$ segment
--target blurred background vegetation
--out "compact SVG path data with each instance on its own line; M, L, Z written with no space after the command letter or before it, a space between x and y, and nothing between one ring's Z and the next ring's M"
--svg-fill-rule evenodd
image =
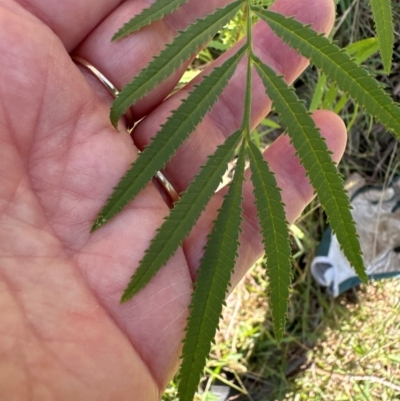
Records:
M327 224L325 216L317 201L313 201L292 229L294 278L285 336L279 346L274 339L267 296L268 288L263 260L259 261L228 299L220 326L196 401L217 401L324 400L328 401L351 400L400 400L400 279L387 280L356 288L334 300L313 281L310 272L310 263ZM349 129L348 147L339 168L345 178L356 171L370 184L386 184L398 173L400 160L399 146L394 137L361 110L314 68L310 67L295 83L297 93L313 111L318 108L331 109L340 114ZM388 76L384 74L377 47L374 37L374 27L368 0L338 0L337 5L337 22L331 37L342 47L347 47L348 51L374 74L396 101L400 101L400 1L393 1L396 38L392 73ZM201 52L183 78L182 83L188 82L206 65L216 58L244 35L245 16L240 12L233 21ZM278 119L272 112L253 134L257 142L267 145L281 133ZM163 401L177 401L175 384L172 382L163 397ZM271 0L260 0L259 3L267 6Z

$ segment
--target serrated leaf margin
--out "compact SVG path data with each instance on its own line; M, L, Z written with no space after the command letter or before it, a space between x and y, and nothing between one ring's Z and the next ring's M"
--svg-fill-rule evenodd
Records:
M166 218L162 226L157 230L157 234L152 241L138 267L124 291L121 302L125 302L130 299L143 288L176 251L195 223L206 206L211 197L217 188L228 166L229 161L233 158L235 150L241 138L241 132L239 129L227 139L223 144L219 146L214 154L210 156L198 175L193 180L187 189Z
M283 78L278 76L271 68L264 64L253 54L253 60L257 71L265 85L267 93L273 103L275 108L286 127L291 140L312 184L316 191L322 205L326 212L332 228L336 235L345 255L363 282L368 281L362 257L362 253L352 215L350 211L351 205L345 191L343 182L331 158L330 153L324 140L304 105L297 97L293 89L289 88Z
M124 87L112 105L110 113L110 119L114 127L117 127L118 120L126 112L129 107L147 94L152 89L162 82L176 70L180 67L182 63L192 55L196 53L201 46L208 40L233 17L243 4L243 0L238 0L222 8L218 9L212 14L207 15L205 18L197 20L184 31L180 31L171 44L170 44L143 69L140 72L132 81Z
M135 16L121 27L114 35L111 40L114 41L120 39L133 33L137 31L143 27L150 24L155 21L160 19L166 15L171 13L177 9L181 6L190 0L157 0L151 4L150 7L143 9L139 14Z
M241 221L242 184L244 179L245 147L241 146L234 176L217 217L205 248L205 252L200 264L190 307L190 313L186 329L186 335L183 343L182 362L179 377L178 395L180 401L192 401L199 381L217 329L225 297L229 287L230 277L234 267L239 245L239 236Z
M376 118L400 139L400 108L384 91L379 83L363 68L355 63L347 53L308 26L305 26L293 18L289 18L275 12L252 6L253 11L261 18L267 22L273 31L292 47L310 60L327 75L329 79L335 82L341 90L348 94L361 106L365 108L367 112Z
M209 75L205 76L201 82L193 88L189 95L171 115L150 143L139 156L122 178L99 214L92 228L92 232L96 230L117 214L127 203L133 200L158 171L162 169L178 148L197 126L216 101L228 83L245 52L245 45L222 64L211 71Z
M275 334L277 341L280 342L282 338L285 325L289 294L289 290L292 276L291 269L291 252L289 230L284 207L281 196L281 190L277 187L277 183L274 175L257 146L250 139L248 142L248 152L250 163L251 177L260 226L262 231L264 248L267 262L267 268L270 285L270 298Z

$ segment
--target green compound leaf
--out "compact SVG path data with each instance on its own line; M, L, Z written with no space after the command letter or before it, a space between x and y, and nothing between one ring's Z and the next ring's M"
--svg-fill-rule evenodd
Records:
M391 4L391 0L370 0L370 2L374 18L376 28L376 32L378 37L381 55L385 71L388 75L390 73L393 54L394 40L394 32L392 8Z
M176 70L181 66L184 61L188 59L221 28L230 21L243 4L243 0L239 0L207 16L203 19L200 19L179 34L170 45L169 45L156 57L135 77L131 83L125 86L111 107L110 117L112 124L116 127L119 119L126 111L130 106L136 102L157 85L162 82Z
M157 0L149 6L149 8L143 9L141 13L132 18L130 21L123 25L123 27L113 36L112 41L122 38L132 33L137 31L143 27L155 21L160 19L166 15L171 13L187 2L189 0Z
M201 261L190 307L191 312L189 317L184 341L178 391L179 401L192 401L199 381L217 329L224 301L237 256L238 242L241 220L242 185L244 177L243 173L245 161L245 147L242 145L237 164L234 177L214 225L205 248L205 254Z
M248 153L250 161L251 177L254 188L254 192L263 239L264 247L267 259L267 268L270 285L270 297L275 334L278 342L282 339L285 323L292 274L291 273L291 251L288 225L283 203L281 199L280 189L278 188L274 174L273 174L259 149L252 141L248 141Z
M167 162L172 157L176 150L202 120L206 114L217 100L233 74L245 51L244 46L237 53L227 60L221 66L214 69L209 75L204 77L200 84L195 87L189 95L172 114L151 142L138 157L131 167L122 178L104 207L99 214L91 230L96 230L119 212L128 202L132 200Z
M297 21L291 18L287 18L280 14L258 8L254 8L255 13L261 18L266 21L276 34L310 60L328 76L328 78L337 83L338 87L343 91L347 93L370 114L375 117L390 130L392 130L400 139L400 107L385 93L380 84L361 67L360 67L343 51L324 37L318 34L310 28L304 26Z
M293 89L289 88L285 81L270 68L262 63L259 59L253 56L256 68L267 89L267 93L273 102L275 108L286 127L291 140L317 194L326 212L332 228L336 235L345 255L362 281L367 282L367 277L361 255L361 250L354 222L350 211L351 207L341 178L331 158L330 153L325 142L311 117L308 113L304 105L298 98Z
M233 158L235 149L239 143L241 136L241 131L237 131L226 140L224 144L218 147L215 153L211 156L183 194L180 200L176 203L168 216L152 241L130 282L125 290L121 301L124 302L130 299L146 285L157 272L169 259L175 252L194 225L210 199L215 192L223 176L227 169L228 164Z

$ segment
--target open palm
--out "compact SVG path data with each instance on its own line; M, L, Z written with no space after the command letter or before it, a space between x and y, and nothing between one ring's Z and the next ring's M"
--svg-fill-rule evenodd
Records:
M143 0L98 0L94 2L82 0L0 0L0 382L0 400L123 400L156 401L178 366L180 347L192 286L192 279L223 192L217 194L183 246L143 291L126 304L118 304L121 294L168 209L161 190L152 183L117 217L92 235L89 230L99 210L122 175L136 157L137 151L121 120L120 133L112 129L108 117L112 97L95 78L71 60L70 54L76 54L92 63L121 89L181 28L230 0L193 0L172 15L116 43L110 43L111 36L126 20L151 2ZM214 148L239 126L243 95L243 68L239 68L229 86L211 112L166 168L165 174L178 191L182 191ZM282 136L265 153L282 187L288 220L293 221L312 198L313 192L287 138ZM184 67L131 109L136 120L146 116L131 135L140 148L147 144L167 115L187 93L188 87L162 103L184 71ZM262 24L254 29L258 55L292 82L305 67L307 62L285 46ZM262 251L250 185L246 183L240 254L233 283L237 282ZM315 29L326 32L332 27L334 13L332 0L278 0L275 9L313 24ZM329 112L318 112L314 117L337 161L343 153L345 130L342 121ZM270 104L259 81L254 81L253 121L255 125L268 112Z

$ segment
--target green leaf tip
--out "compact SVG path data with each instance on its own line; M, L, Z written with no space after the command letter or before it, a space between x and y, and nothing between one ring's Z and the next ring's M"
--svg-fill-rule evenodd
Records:
M166 15L171 13L177 9L184 4L188 2L188 0L157 0L151 4L150 7L143 9L142 12L134 17L116 32L112 38L112 41L122 38L141 29L143 27L155 21L160 19Z
M92 233L99 229L99 228L107 222L107 220L100 216L98 216L98 217L95 221L92 227L91 228L90 233Z
M207 15L204 19L199 19L184 31L180 31L171 44L170 44L143 69L140 72L133 80L133 81L124 87L119 95L113 103L110 113L110 119L114 127L118 121L131 105L135 103L142 98L152 89L165 80L187 60L216 33L220 29L229 22L241 7L244 0L239 0L230 4L223 8L218 9L212 14Z
M391 70L392 61L394 44L394 34L393 15L391 3L392 0L370 0L370 3L373 14L376 30L378 38L380 51L385 72L389 74Z
M223 302L229 287L230 278L236 261L240 228L242 220L241 213L243 174L245 162L245 146L241 146L234 176L217 217L205 248L205 252L200 264L190 307L191 312L188 320L182 354L182 363L179 375L178 395L180 401L192 401L217 329L222 310Z

